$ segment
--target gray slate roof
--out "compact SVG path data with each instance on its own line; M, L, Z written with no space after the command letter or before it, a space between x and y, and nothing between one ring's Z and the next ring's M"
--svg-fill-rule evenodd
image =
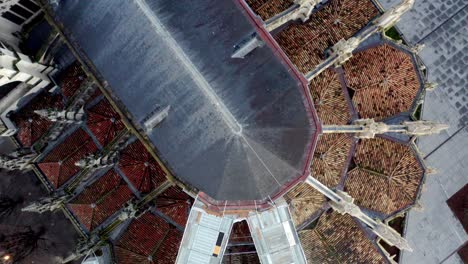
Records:
M161 156L176 177L219 200L260 200L278 191L286 183L302 175L312 146L316 128L299 81L291 76L290 71L268 46L259 49L244 59L230 59L236 44L255 30L241 9L233 0L180 0L176 1L158 0L111 0L89 1L69 0L62 1L56 12L59 19L75 41L109 84L113 96L117 98L138 127L143 127L144 119L159 106L171 105L168 117L147 135Z

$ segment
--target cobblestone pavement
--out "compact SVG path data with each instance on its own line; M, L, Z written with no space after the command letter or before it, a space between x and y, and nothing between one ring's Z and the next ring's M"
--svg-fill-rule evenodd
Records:
M409 44L425 44L425 49L419 54L427 68L429 81L438 83L439 87L435 91L426 93L422 118L450 124L450 129L439 135L422 138L418 141L418 145L426 161L427 166L437 169L437 173L428 176L420 199L424 211L412 210L409 214L406 234L415 251L411 253L406 252L402 253L402 263L446 263L463 263L456 251L468 240L468 236L459 222L447 206L446 200L468 183L468 61L468 0L446 0L442 1L424 0L416 0L415 7L406 15L402 19L397 26L403 34ZM399 0L381 0L382 7L387 8L399 2Z

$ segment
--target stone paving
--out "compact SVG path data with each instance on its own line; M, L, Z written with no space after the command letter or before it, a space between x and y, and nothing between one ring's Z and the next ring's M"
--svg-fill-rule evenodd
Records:
M447 206L446 200L468 183L468 75L467 69L468 65L468 0L447 0L443 1L423 0L416 0L415 8L404 16L397 26L410 44L420 43L425 44L425 48L420 54L422 60L427 67L429 81L438 83L439 87L435 91L426 93L425 104L422 115L423 119L437 121L449 124L451 128L439 135L422 138L418 141L419 148L425 158L427 166L437 169L437 173L428 176L421 196L422 212L414 209L409 213L406 234L415 251L411 253L403 252L401 263L442 263L446 264L463 263L456 251L468 240L468 236L459 222ZM401 1L399 0L381 0L382 7L387 8Z

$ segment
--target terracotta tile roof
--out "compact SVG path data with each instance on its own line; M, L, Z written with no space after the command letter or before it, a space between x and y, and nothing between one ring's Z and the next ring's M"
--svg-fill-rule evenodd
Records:
M124 206L133 196L131 191L128 187L126 183L114 170L110 170L96 181L70 202L68 206L81 223L90 231L94 230L98 226Z
M349 123L351 119L351 113L350 108L343 92L343 87L336 72L330 69L329 68L311 81L309 87L314 105L318 115L323 124L328 125L344 125Z
M163 193L157 196L155 200L156 204L157 210L161 212L165 215L169 217L182 227L185 227L189 214L190 209L193 202L193 199L180 188L175 186L172 186L164 191Z
M311 167L312 175L317 179L330 188L334 188L339 184L342 177L348 166L348 158L354 141L352 136L347 134L322 134L317 145Z
M70 65L58 78L58 84L61 88L63 95L68 98L72 97L84 82L87 77L85 73L81 67L81 64L77 61Z
M15 136L22 146L26 147L30 147L48 131L53 124L53 122L34 113L34 110L47 109L55 109L59 110L63 109L63 99L61 95L55 94L51 94L47 92L42 92L34 98L24 107L12 115L12 119L18 127L18 132Z
M320 10L313 14L307 22L302 24L291 24L277 34L275 38L283 50L300 71L305 74L314 69L324 58L325 50L331 47L341 39L347 39L351 37L371 21L379 13L377 9L370 0L331 0L320 9Z
M368 239L363 231L351 216L347 215L342 215L333 211L322 214L315 228L310 230L304 230L299 232L299 236L307 259L310 263L322 263L326 264L345 263L360 263L364 264L373 263L387 263L383 255L381 255L375 245Z
M293 220L296 226L298 226L309 220L310 217L322 207L326 200L324 196L319 192L311 186L305 183L300 183L285 194L284 197L289 205Z
M152 259L157 259L157 263L166 264L170 264L175 263L182 238L183 234L182 232L175 229L170 229L168 233L163 242L157 251L154 258Z
M348 86L355 91L352 100L361 118L373 118L379 120L387 118L402 112L408 111L416 97L420 87L420 84L416 69L410 55L387 44L385 44L358 53L347 62L344 66L344 71Z
M248 254L242 254L226 255L223 257L222 264L260 264L260 261L257 254L255 253L250 253Z
M258 15L265 21L274 16L284 11L290 7L294 4L294 0L246 0L246 2L257 15Z
M356 204L369 209L388 215L405 208L413 204L417 196L418 189L423 177L424 169L418 160L410 146L399 143L382 138L371 139L363 140L358 143L354 160L357 167L349 172L345 185L346 190L355 200Z
M247 221L244 220L239 222L234 223L229 240L229 243L253 243L253 242L250 231L248 226Z
M135 142L126 147L121 153L120 160L118 165L121 170L138 190L143 193L148 193L157 187L166 180L166 175L162 168L145 148L140 141L135 141Z
M54 187L58 188L62 185L81 169L74 164L85 156L95 152L97 148L89 135L83 129L79 129L67 137L63 142L58 145L39 162L38 165L40 169L50 181Z
M148 257L152 256L155 250L164 238L170 226L163 218L154 215L150 213L147 213L142 216L131 223L129 227L116 243L116 255L119 263L152 263L148 261ZM132 260L132 259L136 261L132 262L127 261ZM137 255L139 261L135 258ZM132 254L128 254L130 251Z
M87 110L87 123L86 123L88 127L96 137L99 142L101 146L105 146L111 142L115 138L118 133L122 131L125 127L118 114L112 107L108 100L104 98L98 104Z
M117 259L117 263L122 264L149 263L154 263L171 264L175 262L180 243L182 239L182 232L179 231L171 226L160 217L150 213L147 213L142 216L131 223L129 227L119 239L116 243L115 250L115 254Z

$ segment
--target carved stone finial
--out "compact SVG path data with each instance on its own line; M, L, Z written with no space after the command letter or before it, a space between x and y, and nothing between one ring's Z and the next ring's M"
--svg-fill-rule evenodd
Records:
M107 167L110 167L117 163L118 157L118 152L111 152L103 156L95 155L96 154L91 154L80 160L75 163L76 166L85 169L99 169Z
M411 51L416 54L420 53L424 48L425 46L425 44L417 44L411 48Z
M427 82L424 84L424 88L428 91L432 91L435 90L438 86L438 84L433 82Z
M120 212L119 217L118 217L120 221L124 221L128 219L132 219L136 218L138 213L138 209L135 204L136 203L130 202L129 202L127 206Z
M332 47L330 56L337 56L337 58L335 64L339 66L343 64L351 58L353 54L352 53L359 45L362 41L362 38L352 37L347 40L342 39Z
M345 192L338 190L336 192L341 198L340 202L330 201L329 203L332 208L339 213L343 215L348 214L354 217L358 218L363 214L360 208L355 204L354 205L354 200L350 195Z

